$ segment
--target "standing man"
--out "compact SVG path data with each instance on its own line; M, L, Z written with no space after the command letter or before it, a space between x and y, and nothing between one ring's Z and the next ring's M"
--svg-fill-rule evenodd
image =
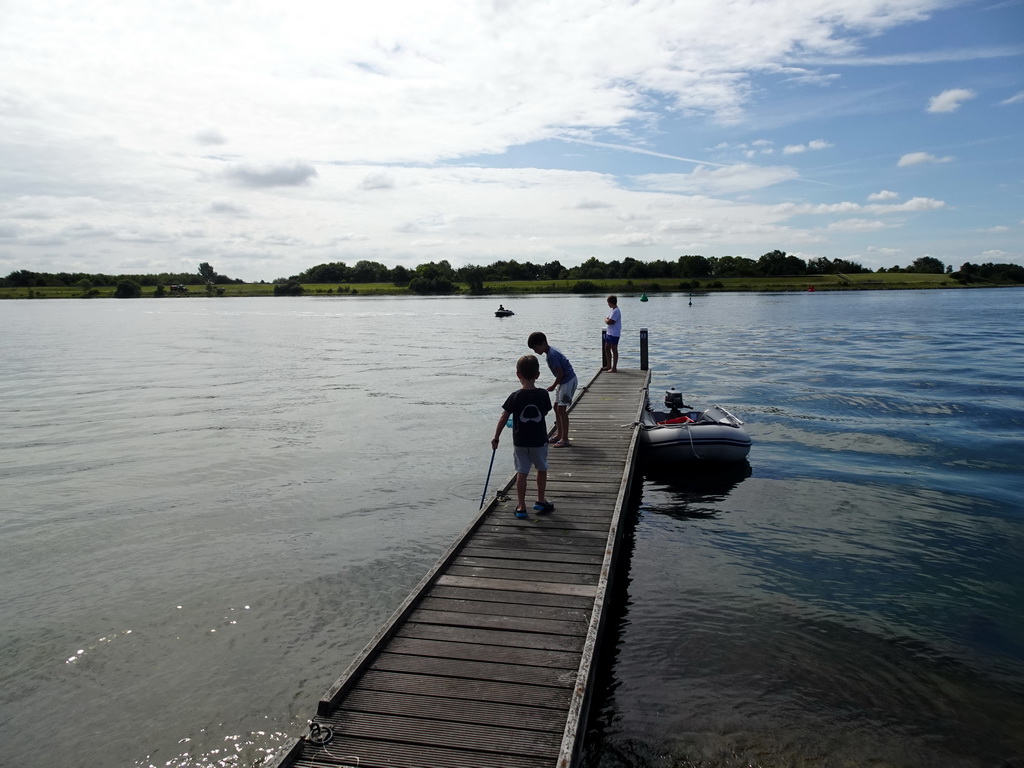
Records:
M617 373L618 353L618 346L622 330L621 311L617 306L617 298L614 294L607 297L609 311L604 321L607 325L604 357L609 366L601 369Z

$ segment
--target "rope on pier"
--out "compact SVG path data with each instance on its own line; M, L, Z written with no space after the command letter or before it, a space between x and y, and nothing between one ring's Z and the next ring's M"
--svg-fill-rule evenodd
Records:
M338 768L359 768L360 764L360 757L355 755L345 756L341 756L331 752L326 745L332 740L334 735L333 730L330 726L324 725L310 719L309 724L309 735L306 737L306 741L317 746L327 755L339 763Z

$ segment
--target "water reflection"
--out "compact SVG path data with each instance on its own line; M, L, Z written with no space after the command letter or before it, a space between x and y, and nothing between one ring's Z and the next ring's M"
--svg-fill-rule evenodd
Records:
M732 463L719 463L697 462L673 465L650 464L643 468L643 499L640 505L641 514L648 513L664 515L680 520L709 519L717 517L721 511L715 505L722 502L741 482L752 475L752 469L748 461Z

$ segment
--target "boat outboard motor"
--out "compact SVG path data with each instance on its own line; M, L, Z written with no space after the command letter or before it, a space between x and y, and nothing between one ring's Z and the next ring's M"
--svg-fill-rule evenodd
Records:
M690 407L684 403L682 394L673 387L665 392L664 404L666 408L670 410L670 416L674 417L678 415L683 408L689 409Z

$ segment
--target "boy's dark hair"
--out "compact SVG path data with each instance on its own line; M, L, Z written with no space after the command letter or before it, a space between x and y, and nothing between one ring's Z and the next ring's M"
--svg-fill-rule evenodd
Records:
M527 344L530 349L534 349L537 345L547 344L546 335L542 332L532 332L528 338Z
M609 295L607 298L607 302L613 305L617 305L617 296L615 295Z
M534 381L539 378L540 372L539 362L537 357L533 355L524 355L518 359L516 366L517 373L523 378L530 381Z

